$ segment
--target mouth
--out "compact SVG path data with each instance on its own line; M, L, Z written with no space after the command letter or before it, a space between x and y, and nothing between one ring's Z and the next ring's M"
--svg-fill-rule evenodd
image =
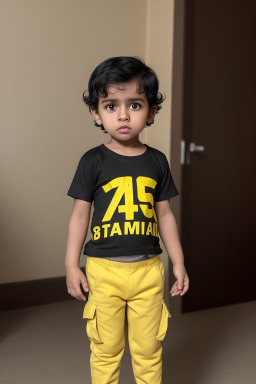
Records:
M119 131L123 133L129 132L131 130L130 127L126 126L122 126L118 128L118 132Z

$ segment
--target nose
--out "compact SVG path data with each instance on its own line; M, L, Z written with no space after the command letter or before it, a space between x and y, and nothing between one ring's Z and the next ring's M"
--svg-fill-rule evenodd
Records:
M123 108L120 108L118 116L118 120L121 121L128 121L129 119L129 114L126 107L121 107Z

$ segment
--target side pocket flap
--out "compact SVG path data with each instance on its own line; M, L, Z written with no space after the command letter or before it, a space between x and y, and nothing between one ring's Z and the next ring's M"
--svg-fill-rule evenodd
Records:
M172 317L171 316L165 303L163 299L162 306L162 310L159 327L158 331L157 336L156 335L157 340L162 341L164 340L167 330L168 326L168 318Z
M96 304L92 302L88 301L85 305L83 313L83 318L92 319L93 319L95 314L96 308Z
M166 312L168 317L171 318L171 315L164 301L163 302L163 307L165 311Z

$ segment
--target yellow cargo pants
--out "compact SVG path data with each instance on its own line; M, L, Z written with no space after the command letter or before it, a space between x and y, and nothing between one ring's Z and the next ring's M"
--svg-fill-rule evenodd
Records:
M163 300L164 284L164 267L159 255L150 259L137 262L125 263L93 257L87 257L86 271L89 287L89 296L84 308L83 318L87 319L86 330L90 340L91 356L90 360L92 384L118 384L121 362L125 345L125 336L124 331L125 317L127 313L129 347L132 360L132 366L136 384L162 384L162 349L161 342L164 338L168 327L168 320L171 316Z

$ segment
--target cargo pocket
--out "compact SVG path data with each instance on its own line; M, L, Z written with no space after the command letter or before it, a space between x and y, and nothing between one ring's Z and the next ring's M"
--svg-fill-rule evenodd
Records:
M171 316L163 299L162 304L162 310L159 327L158 332L156 338L157 340L162 341L164 340L167 330L168 326L168 318L172 317Z
M95 303L88 301L85 305L83 314L83 318L87 319L86 330L88 337L92 342L97 343L102 343L98 330L97 321L97 306Z

